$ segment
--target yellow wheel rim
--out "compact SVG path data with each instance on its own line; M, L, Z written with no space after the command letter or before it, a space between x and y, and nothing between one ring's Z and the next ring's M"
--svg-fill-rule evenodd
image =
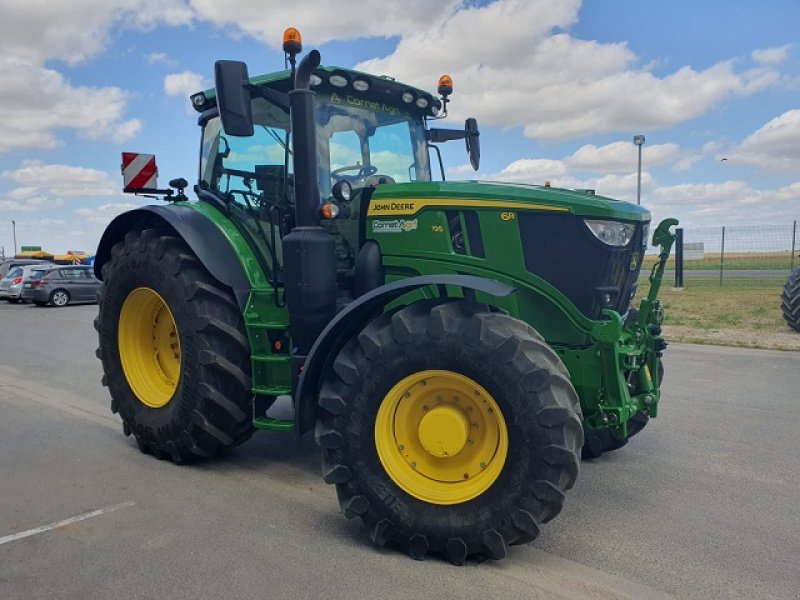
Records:
M119 352L123 371L133 392L142 403L151 408L161 408L170 401L177 387L181 368L181 353L179 336L174 318L164 299L152 289L143 287L133 290L125 299L119 316L118 339Z
M393 481L408 494L426 502L443 505L463 503L480 495L490 488L502 471L508 454L508 434L504 418L497 403L484 388L468 377L451 371L427 370L405 377L390 390L380 405L375 424L375 444L382 465Z

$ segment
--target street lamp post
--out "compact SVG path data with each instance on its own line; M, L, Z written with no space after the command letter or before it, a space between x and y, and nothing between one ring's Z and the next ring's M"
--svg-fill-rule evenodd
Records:
M641 191L641 184L642 146L645 142L645 135L634 135L633 138L633 142L638 148L638 159L637 182L637 205L640 205Z
M17 251L16 232L15 225L15 221L13 220L11 221L12 225L13 240L14 246L14 254L16 257Z

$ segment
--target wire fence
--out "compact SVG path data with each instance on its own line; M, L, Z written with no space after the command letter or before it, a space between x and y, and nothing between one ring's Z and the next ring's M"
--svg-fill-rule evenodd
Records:
M796 221L781 225L728 226L682 229L675 249L667 265L667 276L672 278L676 269L676 262L682 255L683 280L701 280L716 281L723 286L726 279L743 278L761 279L768 278L783 278L796 267L800 267L800 238ZM682 283L676 278L676 286Z

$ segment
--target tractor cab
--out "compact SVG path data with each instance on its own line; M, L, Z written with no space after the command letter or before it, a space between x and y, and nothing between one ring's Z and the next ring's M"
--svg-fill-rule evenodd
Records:
M444 115L447 99L452 90L452 81L445 75L441 98L391 79L336 67L317 66L308 80L313 96L315 133L313 139L317 170L314 180L318 222L334 237L337 272L340 280L351 281L343 286L347 295L352 295L352 274L358 254L365 241L365 218L370 199L377 186L431 181L430 142L467 137L467 131L428 129L427 121ZM282 239L295 225L295 165L288 97L294 85L294 73L288 71L246 79L246 110L251 113L252 127L241 136L224 129L216 88L192 95L192 105L201 113L199 123L202 129L198 193L199 197L221 206L246 229L263 254L273 257L274 277L278 285L282 283L283 257ZM474 119L470 119L473 137L478 135Z

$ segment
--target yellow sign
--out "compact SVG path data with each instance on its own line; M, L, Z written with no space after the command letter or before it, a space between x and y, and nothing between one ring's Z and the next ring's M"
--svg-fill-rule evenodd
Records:
M367 215L371 217L403 215L413 215L426 208L487 209L501 209L561 212L569 212L569 208L557 206L524 202L496 201L472 199L392 199L390 200L373 200L370 204ZM512 215L508 218L501 216L504 220L514 220L516 217L515 213L504 212L503 215Z

